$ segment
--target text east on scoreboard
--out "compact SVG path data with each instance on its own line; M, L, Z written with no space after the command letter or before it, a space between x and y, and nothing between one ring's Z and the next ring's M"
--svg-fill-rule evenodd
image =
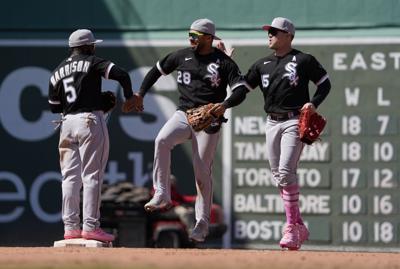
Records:
M304 51L310 51L324 66L328 71L332 84L331 92L318 110L328 119L328 124L320 141L310 146L305 146L302 153L298 171L298 177L301 188L300 207L303 217L311 232L309 244L317 244L333 246L357 246L398 247L400 227L399 208L400 203L398 154L399 148L400 83L399 79L400 54L393 45L380 46L374 45L351 46L333 46L299 47ZM282 200L272 178L265 152L265 127L266 115L262 110L263 104L261 91L257 88L249 94L244 104L232 110L232 154L231 233L232 245L244 245L273 243L280 240L282 227L285 220ZM314 93L315 86L310 83L310 94Z

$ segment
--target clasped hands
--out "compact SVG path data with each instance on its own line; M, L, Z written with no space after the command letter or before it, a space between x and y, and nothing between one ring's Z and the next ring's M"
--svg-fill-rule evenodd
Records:
M127 113L132 111L137 112L142 112L144 108L143 105L143 97L137 93L136 92L133 96L128 99L123 103L121 108L122 112Z

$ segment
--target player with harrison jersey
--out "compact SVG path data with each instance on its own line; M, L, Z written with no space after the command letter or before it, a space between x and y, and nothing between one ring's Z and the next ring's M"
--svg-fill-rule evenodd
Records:
M177 69L178 90L180 95L178 109L162 128L156 137L155 144L153 175L153 186L155 190L154 196L145 206L145 210L150 211L165 210L171 207L170 182L170 174L171 150L176 145L191 139L192 149L192 156L197 192L195 208L196 224L190 235L190 239L197 242L203 242L207 236L210 217L210 209L212 202L212 165L219 137L220 122L203 131L195 132L188 123L185 111L189 109L210 103L218 103L214 113L218 115L223 115L225 109L237 105L243 101L248 91L244 84L239 68L233 60L218 49L212 46L213 39L220 39L215 36L215 24L208 19L198 19L192 23L189 33L189 39L191 47L178 50L169 54L158 62L146 75L142 84L139 94L143 97L161 75L167 75ZM228 84L234 93L226 101Z
M259 86L264 96L264 110L268 114L266 128L266 143L267 157L269 161L272 175L279 189L284 205L287 221L280 244L281 247L293 250L298 250L303 242L308 239L309 232L302 219L299 209L299 188L297 174L297 167L304 144L300 141L298 129L298 117L300 110L309 107L314 110L319 106L329 93L331 86L327 72L313 56L292 48L291 44L295 34L295 29L293 23L285 18L278 17L273 20L271 25L266 25L262 28L268 32L269 48L275 52L255 62L244 77L250 90ZM318 88L310 101L308 85L311 80Z
M49 86L49 102L52 113L62 113L59 144L60 163L62 176L62 217L64 224L64 239L81 238L105 241L114 241L114 236L103 231L100 227L100 213L99 209L101 200L100 196L105 167L108 159L109 149L109 138L101 103L101 78L116 80L121 84L126 100L123 105L123 111L128 112L136 108L139 103L137 96L133 94L129 75L110 61L94 56L95 44L102 41L95 39L91 31L86 29L79 29L71 34L69 38L69 45L71 53L51 74ZM83 184L83 231L80 226L80 190Z

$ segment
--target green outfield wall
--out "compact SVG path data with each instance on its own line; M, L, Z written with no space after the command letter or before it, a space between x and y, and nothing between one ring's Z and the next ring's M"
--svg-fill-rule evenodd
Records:
M395 0L337 0L333 1L325 0L316 1L312 0L297 1L293 0L249 0L245 1L237 0L204 0L200 1L188 0L94 0L79 1L75 0L67 1L37 0L39 1L18 0L4 2L0 14L0 30L9 31L56 31L72 29L79 27L88 27L100 30L137 31L155 31L182 30L187 28L195 17L208 17L217 23L219 30L243 30L258 29L261 24L271 21L274 16L285 16L293 19L299 29L318 29L386 27L396 27L400 25L400 2Z

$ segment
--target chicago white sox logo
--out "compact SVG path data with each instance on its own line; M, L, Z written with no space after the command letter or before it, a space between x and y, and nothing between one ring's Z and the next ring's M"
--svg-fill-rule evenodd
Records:
M299 77L297 76L297 72L296 68L298 63L290 62L285 65L285 69L287 72L281 77L283 78L287 77L289 79L291 87L292 86L297 86Z
M219 65L215 63L212 63L207 66L207 70L209 74L206 75L205 78L209 78L211 82L211 86L214 87L218 87L220 84L221 79L220 78L218 69L219 67Z

